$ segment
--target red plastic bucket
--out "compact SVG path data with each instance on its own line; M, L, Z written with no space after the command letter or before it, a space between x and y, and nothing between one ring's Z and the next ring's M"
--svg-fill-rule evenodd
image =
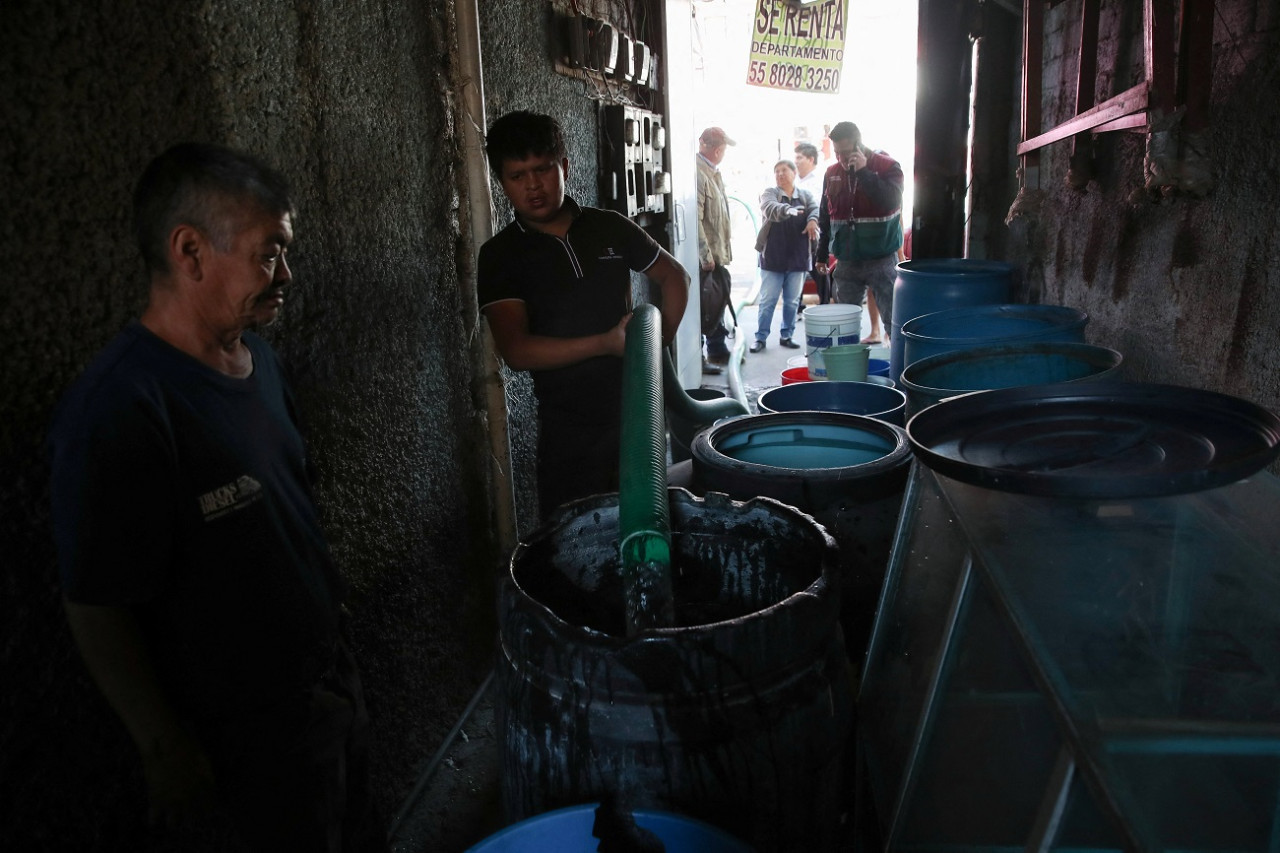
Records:
M782 385L787 385L802 382L811 382L807 365L785 369L781 374L781 381Z

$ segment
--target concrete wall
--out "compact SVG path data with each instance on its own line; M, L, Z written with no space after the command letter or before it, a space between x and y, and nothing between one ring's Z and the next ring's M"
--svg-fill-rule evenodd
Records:
M141 850L145 808L140 768L128 738L90 682L73 649L59 606L47 508L47 468L41 445L55 399L90 358L143 304L145 279L128 231L131 185L150 157L180 139L219 141L252 150L282 168L296 184L299 211L292 262L297 284L271 338L290 368L319 477L318 498L338 561L352 584L355 643L363 664L376 733L376 786L383 809L392 814L490 666L494 632L491 581L499 556L493 553L487 479L488 454L471 366L477 316L459 289L458 164L450 7L399 0L332 4L312 0L100 3L71 0L16 0L5 5L0 41L0 333L8 348L0 367L0 534L3 544L3 590L0 600L0 840L5 849ZM507 4L529 16L542 4Z
M1043 151L1041 181L1044 194L1042 210L1011 225L1010 257L1024 268L1026 288L1045 302L1081 307L1091 315L1087 339L1123 352L1130 378L1218 389L1280 411L1280 275L1274 262L1280 249L1280 233L1274 225L1280 200L1280 153L1274 141L1280 129L1280 104L1274 96L1280 77L1280 5L1272 0L1218 0L1213 23L1212 88L1206 146L1216 184L1205 198L1179 193L1154 196L1143 189L1145 135L1117 131L1097 137L1092 181L1081 191L1066 187L1069 142L1056 143ZM1108 97L1136 83L1142 77L1141 3L1103 2L1098 79L1098 98ZM1045 128L1062 121L1074 112L1079 4L1060 4L1047 13L1043 104Z

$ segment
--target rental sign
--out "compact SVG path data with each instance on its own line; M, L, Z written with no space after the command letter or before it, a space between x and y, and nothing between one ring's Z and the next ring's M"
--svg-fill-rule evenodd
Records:
M748 85L788 90L832 94L838 93L844 55L848 0L818 0L801 4L793 0L757 0L747 78Z

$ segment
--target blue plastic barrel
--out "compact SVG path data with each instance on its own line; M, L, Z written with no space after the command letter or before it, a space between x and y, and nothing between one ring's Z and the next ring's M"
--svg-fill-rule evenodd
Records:
M910 363L902 373L900 384L908 399L907 414L911 416L941 400L969 392L1064 382L1118 379L1123 356L1113 349L1077 342L1033 342L951 351Z
M916 317L904 323L901 330L904 343L904 367L920 359L950 351L1028 342L1048 342L1053 341L1084 342L1084 330L1089 318L1085 312L1075 308L1053 305L1000 304L955 308Z
M496 833L468 849L467 853L595 853L601 840L592 835L595 819L595 803L558 809L523 820ZM665 846L667 853L750 853L753 847L706 823L666 812L639 810L632 813L637 826L654 834Z
M953 308L1006 303L1010 300L1013 266L999 261L963 259L929 259L906 261L898 264L891 315L890 377L896 381L906 366L901 328L907 322L917 317Z
M835 412L866 416L899 426L904 426L907 398L903 392L891 386L872 382L838 381L821 381L786 385L768 390L759 396L757 404L761 413L809 411Z
M772 498L812 516L839 542L841 585L840 619L851 662L861 665L887 565L911 461L902 428L877 419L840 412L811 410L770 413L727 419L698 434L692 447L694 489L710 493L721 492L739 501L758 495ZM860 383L827 381L798 384L779 389L856 385ZM791 843L781 849L818 849ZM895 394L901 398L901 391L869 385Z

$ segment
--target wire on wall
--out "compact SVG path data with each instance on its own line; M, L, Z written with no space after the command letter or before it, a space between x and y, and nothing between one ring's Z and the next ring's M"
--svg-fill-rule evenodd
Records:
M661 18L648 5L660 0L550 0L554 64L556 72L582 81L584 97L603 103L649 108L659 101L660 65L657 47L661 42L662 34L658 28Z

